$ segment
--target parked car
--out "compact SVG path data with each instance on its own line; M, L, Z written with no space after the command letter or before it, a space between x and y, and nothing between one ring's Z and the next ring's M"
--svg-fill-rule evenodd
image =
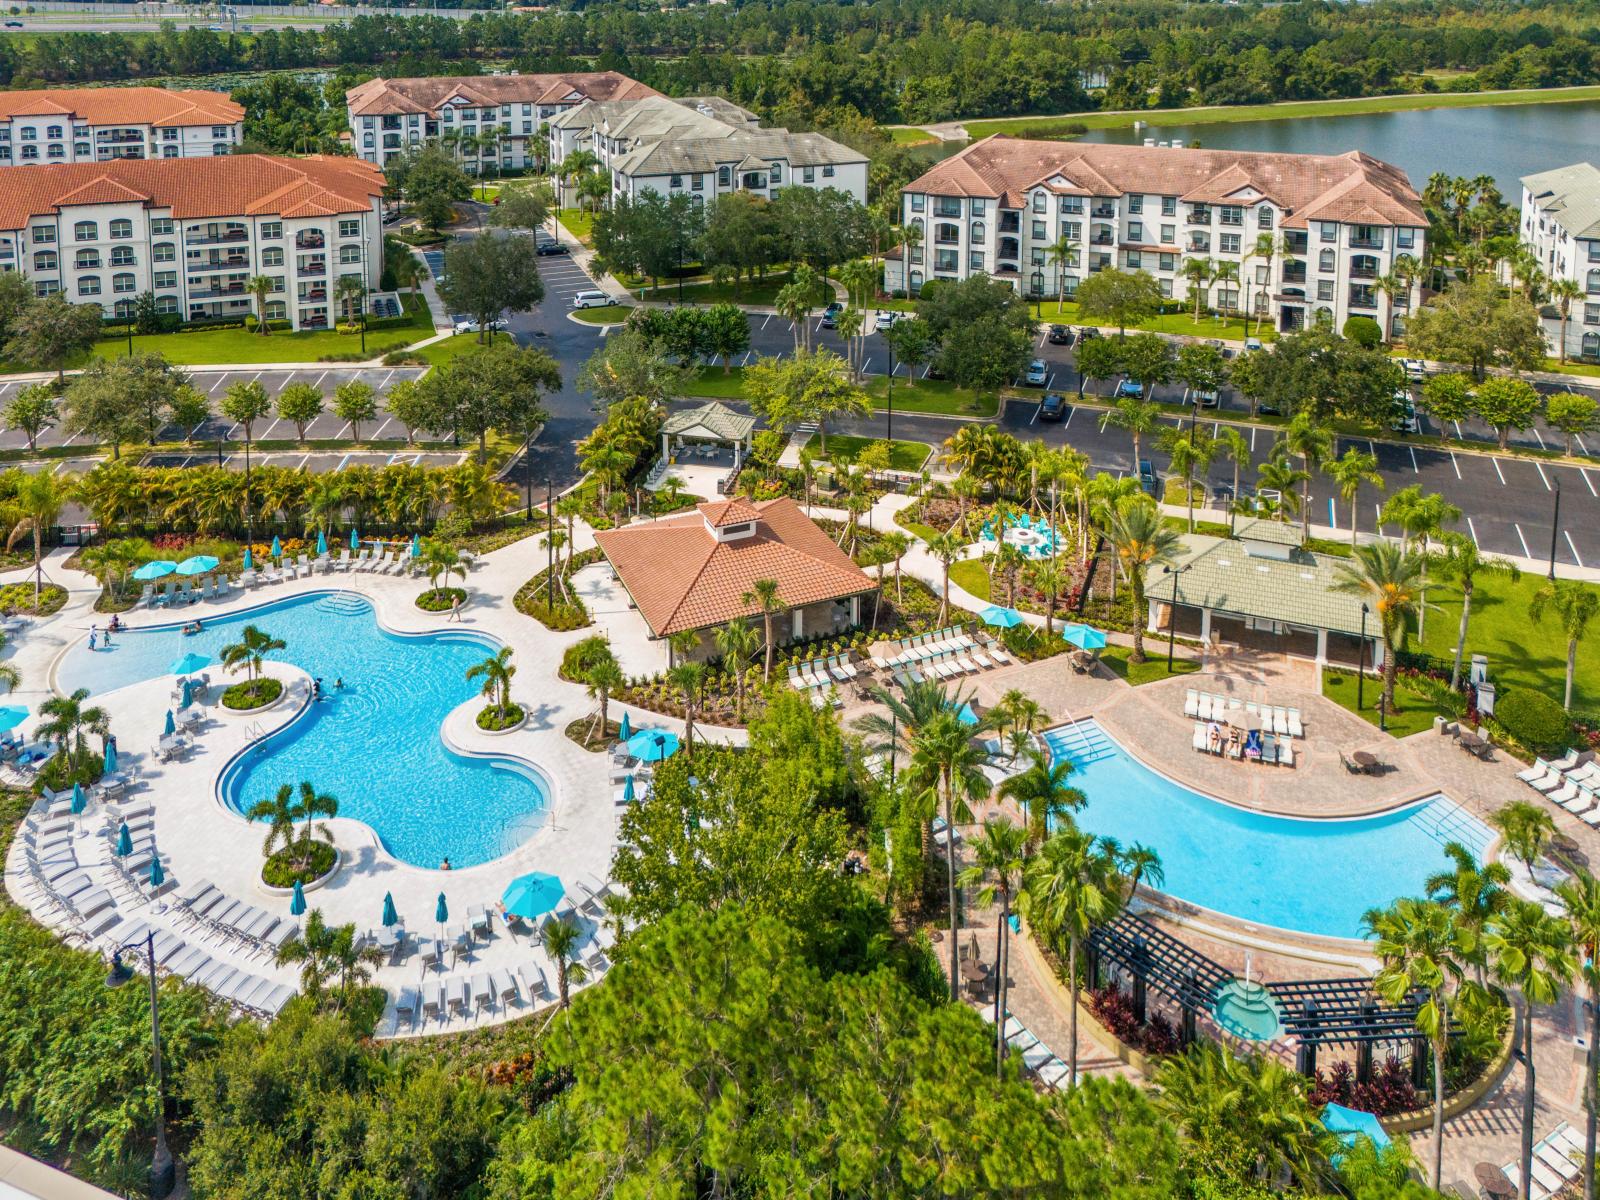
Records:
M837 325L837 318L844 308L843 304L836 301L829 304L823 312L821 319L821 327L827 329L834 329Z
M890 329L901 320L910 318L911 314L893 310L880 310L877 315L875 325L875 331L882 333Z
M1073 343L1073 334L1071 328L1065 325L1054 324L1049 327L1047 339L1050 344L1068 346Z
M1141 381L1129 378L1119 382L1115 394L1118 399L1126 397L1140 400L1144 395L1144 389Z
M1151 460L1141 458L1138 462L1138 470L1140 487L1147 494L1158 499L1158 478L1154 470Z
M543 241L538 245L536 253L540 256L553 256L566 255L570 253L569 247L563 242L556 240Z
M1198 390L1193 395L1195 401L1201 408L1215 408L1219 406L1220 399L1219 392L1215 390Z
M1066 400L1060 393L1049 392L1043 397L1038 413L1038 420L1055 422L1062 420L1066 409Z
M1424 362L1419 359L1407 358L1400 361L1407 378L1415 382L1423 382L1426 374Z
M456 321L454 328L457 334L471 333L475 334L482 331L479 321L475 318L463 318ZM499 332L507 329L507 322L502 319L494 319L489 324L490 332Z
M1219 339L1209 339L1204 342L1204 345L1216 349L1224 359L1230 359L1235 355L1232 346Z
M1415 434L1420 432L1420 424L1414 403L1409 393L1405 391L1395 391L1392 400L1391 428L1394 432L1406 434Z
M1049 374L1046 364L1041 360L1035 359L1028 365L1025 376L1025 385L1042 387L1046 384Z
M590 289L577 292L573 297L571 303L573 308L577 309L596 308L612 305L613 301L609 295L603 291Z
M1243 348L1245 353L1257 352L1263 350L1263 345L1259 338L1253 337L1246 337Z
M23 28L23 22L16 20L8 20L4 22L4 27L8 29L19 29Z
M1102 336L1098 328L1091 326L1079 327L1077 334L1077 338L1080 343L1084 341Z

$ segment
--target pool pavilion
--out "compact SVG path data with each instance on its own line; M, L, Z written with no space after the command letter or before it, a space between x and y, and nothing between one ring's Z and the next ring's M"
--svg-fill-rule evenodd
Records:
M1190 533L1182 537L1183 549L1173 565L1147 577L1148 631L1166 634L1173 625L1181 636L1315 660L1319 664L1377 667L1383 663L1384 650L1377 612L1366 612L1361 596L1336 590L1340 559L1301 548L1298 528L1271 520L1242 521L1231 539Z

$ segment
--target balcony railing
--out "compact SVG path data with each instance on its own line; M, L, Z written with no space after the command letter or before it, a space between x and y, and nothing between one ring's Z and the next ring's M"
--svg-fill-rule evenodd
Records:
M1375 249L1382 249L1384 244L1381 236L1370 236L1364 237L1351 234L1347 244L1352 248Z
M1374 279L1378 276L1375 268L1367 267L1358 267L1352 266L1349 272L1350 279Z
M202 300L214 298L224 298L244 295L245 289L241 284L230 288L214 288L202 291L190 291L190 300Z
M1212 221L1212 215L1209 209L1196 208L1189 211L1186 217L1186 223L1194 225L1210 225Z
M300 265L297 269L297 275L302 276L322 275L326 274L327 266L325 262L316 262L318 263L304 264Z
M228 230L217 235L191 234L185 234L185 244L189 246L200 246L248 241L248 231L242 228Z
M1295 267L1284 267L1281 282L1285 284L1305 284L1307 277L1307 272L1303 263Z
M1004 233L1010 233L1014 234L1020 232L1020 223L1017 214L1008 214L1001 217L998 227L999 232Z
M1355 308L1373 309L1377 308L1376 295L1374 289L1363 287L1352 287L1349 292L1348 307Z
M1115 207L1111 205L1096 205L1091 210L1090 216L1097 218L1111 218L1115 217L1116 213Z
M212 272L237 269L250 266L248 255L237 255L224 258L213 258L203 261L192 261L187 264L187 269L192 272Z
M1114 236L1110 234L1097 234L1090 239L1090 245L1112 245L1116 242Z
M325 246L325 237L321 232L309 231L304 231L296 235L295 244L298 249L316 249Z
M940 236L935 239L935 245L958 245L960 240L958 236Z

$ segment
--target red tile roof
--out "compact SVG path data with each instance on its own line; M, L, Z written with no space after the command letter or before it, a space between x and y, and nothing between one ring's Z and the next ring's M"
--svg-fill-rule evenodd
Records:
M205 90L172 90L156 87L104 87L76 89L45 89L0 92L0 120L23 116L48 115L74 116L93 125L149 125L157 127L230 125L243 121L244 109L224 93Z
M779 602L787 609L871 591L875 583L788 497L752 504L739 500L701 504L696 511L648 523L595 533L596 539L655 636L715 626L759 611L742 600L760 578L777 580ZM719 542L706 525L735 524L754 519L757 531L752 535Z
M1287 227L1303 227L1308 219L1420 226L1428 224L1419 199L1402 169L1355 151L1337 156L1095 144L1021 139L996 134L939 163L903 189L908 192L996 199L1002 207L1025 208L1029 191L1040 186L1056 193L1111 197L1130 193L1175 195L1193 202L1252 204L1266 200L1287 211Z
M316 156L293 158L262 155L229 155L213 157L111 160L106 162L18 166L0 170L0 229L21 229L31 217L49 214L69 205L136 203L167 209L178 219L258 215L298 218L370 211L385 182L378 167L354 158Z
M353 115L431 113L457 95L471 107L485 107L516 103L556 104L575 103L583 99L599 101L629 100L660 95L653 89L615 71L517 75L373 79L346 91L347 105Z

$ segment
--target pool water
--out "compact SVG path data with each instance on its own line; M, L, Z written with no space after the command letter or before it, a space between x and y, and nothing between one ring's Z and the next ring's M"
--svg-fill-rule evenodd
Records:
M1136 761L1093 720L1049 730L1044 737L1054 755L1074 762L1073 782L1089 798L1086 808L1075 818L1084 830L1129 844L1137 841L1158 851L1166 879L1159 889L1175 898L1249 922L1317 935L1362 938L1361 914L1399 896L1420 894L1426 878L1444 868L1443 845L1458 840L1481 859L1493 836L1486 826L1441 795L1380 815L1349 820L1303 819L1269 815L1234 807L1186 788Z
M85 643L73 648L60 665L59 682L64 691L84 687L97 694L167 674L168 665L188 651L212 657L212 683L230 678L219 662L223 647L239 640L241 628L252 623L288 644L272 656L322 679L327 698L238 759L225 771L221 794L241 813L285 784L305 780L338 800L340 815L366 822L396 859L434 869L448 856L453 867L471 866L507 854L545 823L547 794L533 771L513 761L467 757L452 752L441 739L440 727L447 713L479 692L479 683L465 680L466 670L499 649L495 640L463 631L402 637L381 629L369 601L352 593L312 593L228 616L203 617L204 632L186 638L176 626L118 634L109 650L88 651Z

